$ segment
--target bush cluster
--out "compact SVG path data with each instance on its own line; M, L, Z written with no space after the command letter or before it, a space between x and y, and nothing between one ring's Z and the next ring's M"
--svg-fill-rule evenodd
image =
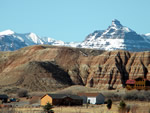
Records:
M133 91L128 91L124 93L117 93L119 92L111 93L113 92L108 93L104 93L106 99L107 98L108 100L108 98L114 101L118 101L122 99L125 100L131 100L146 101L150 101L150 91L140 90L142 91L135 90L131 90Z
M106 99L111 99L113 101L117 101L121 100L122 95L116 92L117 93L110 92L106 92L108 93L104 93Z
M25 90L22 89L17 92L18 97L28 97L28 92L29 91Z
M124 100L133 100L146 101L150 101L150 91L146 91L142 90L143 91L138 91L134 90L136 91L131 91L126 93L123 97Z

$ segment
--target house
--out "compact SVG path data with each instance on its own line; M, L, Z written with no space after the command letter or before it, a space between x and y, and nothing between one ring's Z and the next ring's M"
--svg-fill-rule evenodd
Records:
M105 98L105 96L103 94L99 93L78 93L79 96L83 99L83 103L86 104L86 103L95 104L104 104Z
M150 89L150 81L146 79L143 77L139 77L134 80L127 80L126 83L126 87L128 90L135 89L139 90L143 90L146 89L144 90Z
M8 96L4 94L0 94L0 101L1 99L2 103L6 103L8 100Z
M41 99L41 106L46 105L48 103L52 104L53 105L82 105L83 104L83 100L80 96L76 95L64 94L48 94L44 95Z
M126 83L126 88L129 90L134 89L134 86L136 81L134 80L127 80Z

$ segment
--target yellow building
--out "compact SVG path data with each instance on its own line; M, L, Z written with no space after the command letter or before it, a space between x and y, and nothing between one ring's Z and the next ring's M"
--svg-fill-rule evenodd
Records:
M134 79L136 80L127 80L126 83L126 88L129 90L133 89L142 90L146 90L150 89L150 81L146 79L143 77L139 77L139 78Z
M134 88L138 90L144 90L146 87L146 81L148 81L144 78L141 77L137 78L135 80Z
M41 98L41 106L43 106L47 104L48 103L52 104L52 97L47 94L45 95Z

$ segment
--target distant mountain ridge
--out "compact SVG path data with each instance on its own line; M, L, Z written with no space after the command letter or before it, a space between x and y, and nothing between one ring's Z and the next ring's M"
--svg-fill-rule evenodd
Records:
M13 32L15 31L9 30L5 30L7 31L0 32L0 51L12 51L22 48L26 46L37 45L41 45L45 44L50 45L63 46L67 46L76 47L76 46L78 43L77 44L73 42L71 42L69 43L58 40L52 39L54 38L46 37L40 37L34 33L23 33L25 34L17 33Z
M120 50L137 51L149 51L150 49L150 34L142 35L137 34L137 33L129 28L122 25L117 19L113 20L111 26L110 26L105 30L99 30L95 31L87 36L85 40L81 43L79 47L86 48L104 49L105 50Z
M44 45L44 44L48 45L65 46L83 48L89 48L105 50L111 51L114 50L118 50L137 51L135 52L144 51L149 51L150 49L150 33L144 34L142 35L138 34L133 30L129 28L124 26L116 19L115 18L112 22L112 24L105 30L97 30L87 36L84 41L80 43L70 42L64 42L60 40L56 40L52 38L48 37L40 37L34 33L28 33L20 34L22 33L17 33L11 30L7 30L2 32L0 32L0 51L13 51L22 48L26 46L37 45Z

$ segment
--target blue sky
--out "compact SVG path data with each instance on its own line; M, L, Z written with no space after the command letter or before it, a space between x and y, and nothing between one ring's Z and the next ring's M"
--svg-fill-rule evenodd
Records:
M58 40L61 40L67 42L74 41L78 42L84 40L87 35L95 30L102 30L107 28L111 23L112 19L117 19L124 25L132 29L141 34L150 33L150 0L0 0L0 31L7 30L5 29L10 29L18 33L24 33L33 32L40 36L48 36Z

